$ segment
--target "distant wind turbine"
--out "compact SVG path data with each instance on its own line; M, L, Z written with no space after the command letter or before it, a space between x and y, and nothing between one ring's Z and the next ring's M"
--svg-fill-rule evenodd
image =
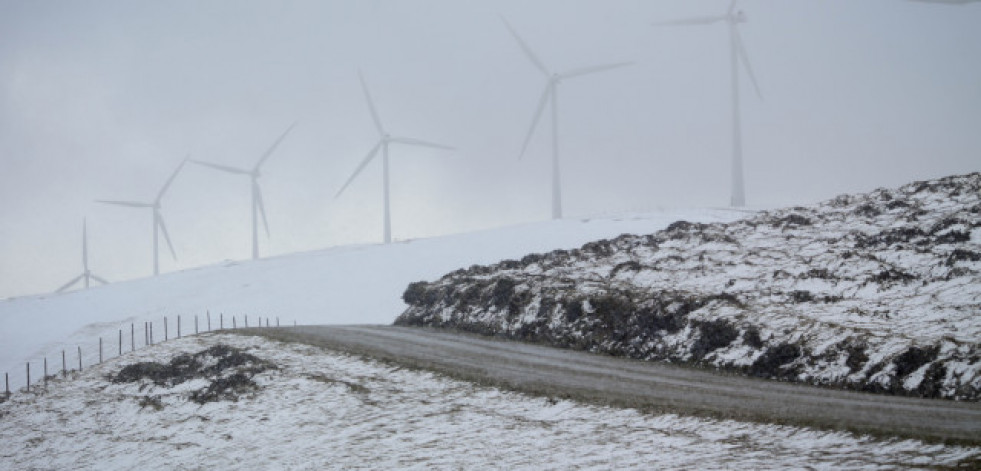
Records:
M248 175L251 180L252 237L252 259L259 259L258 238L258 215L261 214L267 237L269 237L269 228L263 202L262 195L258 180L261 175L260 170L261 167L295 126L297 122L293 122L276 140L266 152L262 155L257 163L251 170L238 168L196 160L192 160L192 162L226 172L236 174Z
M703 25L725 22L729 29L732 95L733 105L733 149L731 171L731 206L738 207L745 205L745 198L741 135L739 90L738 81L739 64L742 63L753 85L758 97L762 97L738 29L738 24L746 22L746 15L740 10L736 10L736 0L732 0L726 14L722 15L703 16L671 21L655 23L654 26Z
M88 261L87 238L87 230L86 223L83 219L83 238L82 251L83 273L58 289L56 292L61 293L74 285L80 281L84 281L84 288L87 289L90 287L90 280L94 280L104 284L108 284L108 282L102 278L92 273L89 268Z
M571 70L564 73L551 73L544 64L519 35L513 27L502 17L506 26L533 65L542 72L546 79L546 84L536 109L528 132L523 143L519 159L523 156L540 119L547 104L551 101L552 141L552 219L558 219L562 218L562 204L558 136L558 113L557 96L558 86L563 80L631 65L633 62L624 62L584 67Z
M352 182L374 158L380 149L382 150L384 221L383 237L386 244L391 242L390 182L389 159L389 144L395 143L448 150L453 150L453 147L428 142L413 138L391 136L387 133L382 124L363 76L359 73L359 77L372 118L380 137L376 144L368 153L353 173L334 197L338 198Z
M160 202L169 187L188 159L184 158L158 193L154 201L149 203L141 202L106 200L96 200L100 203L140 208L151 208L153 216L153 254L154 276L159 275L159 257L158 232L162 233L166 242L175 261L177 258L162 216L160 213Z

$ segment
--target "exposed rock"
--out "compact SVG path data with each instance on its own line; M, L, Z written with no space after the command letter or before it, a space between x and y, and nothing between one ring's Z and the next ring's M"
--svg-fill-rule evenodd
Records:
M395 323L443 327L635 358L700 364L758 376L886 393L975 400L981 399L981 244L981 172L854 195L843 195L818 205L757 213L749 218L727 224L678 221L652 235L627 235L591 242L578 249L556 251L455 271L436 281L412 283L402 297L409 306Z

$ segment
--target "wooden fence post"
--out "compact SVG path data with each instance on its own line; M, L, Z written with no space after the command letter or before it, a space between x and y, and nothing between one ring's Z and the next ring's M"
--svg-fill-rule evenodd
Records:
M206 311L207 325L207 331L211 331L210 313L210 309Z
M195 335L199 334L198 333L198 316L196 313L194 317Z
M82 365L82 357L81 350L80 346L77 347L78 351L78 356L79 368L79 372L81 372L83 370Z
M279 317L277 315L276 320L276 326L279 327L280 325Z
M101 336L99 338L99 363L100 365L103 361L103 340Z
M168 323L167 318L168 317L164 316L165 337L165 341L169 340L168 335Z
M220 325L219 330L223 330L223 313L220 313Z
M248 328L248 318L247 314L245 315L244 316L244 323L246 328Z
M26 386L27 392L30 392L30 365L28 361L26 364L26 372L27 384Z
M149 331L148 322L144 321L145 339L145 346L149 346Z
M62 351L62 362L63 366L62 371L63 377L67 377L67 373L66 356L64 348Z
M47 388L47 375L48 377L47 369L48 371L47 364L47 359L48 358L44 357L43 368L43 379L44 387Z
M135 351L135 328L134 323L131 323L131 352Z
M10 394L9 383L9 377L8 373L5 372L5 393L8 398L9 398Z
M231 328L235 329L237 328L236 321L236 319L234 315L233 315L232 319L233 323L233 327Z
M179 339L181 336L181 317L179 314L177 317L177 338Z
M119 329L119 342L118 355L121 356L122 354L123 333L122 329Z
M153 323L151 320L149 323L148 321L149 327L149 333L150 345L152 345L154 344L153 335L153 331L152 326L153 328Z

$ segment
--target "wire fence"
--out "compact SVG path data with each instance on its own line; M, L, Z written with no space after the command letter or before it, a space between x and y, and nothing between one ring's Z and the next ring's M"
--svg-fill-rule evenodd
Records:
M60 373L63 378L76 371L81 372L86 365L100 364L109 359L121 357L140 348L146 348L162 342L205 333L239 328L239 320L243 328L256 327L264 328L281 326L279 317L271 317L253 316L251 327L248 315L234 316L225 316L223 312L213 317L208 310L205 315L163 317L157 324L156 334L154 330L155 321L144 321L141 334L135 322L120 326L118 334L110 337L99 336L97 345L95 340L86 345L83 357L83 345L76 345L74 349L62 349L60 353L61 365L49 365L49 356L35 361L32 371L32 361L25 362L25 385L19 389L15 387L16 392L29 393L39 388L46 388L48 381L57 378ZM4 372L3 401L9 399L13 393L11 389L11 372ZM193 320L193 326L184 324ZM142 344L138 341L142 336ZM292 326L296 326L295 319ZM175 325L170 324L172 319Z

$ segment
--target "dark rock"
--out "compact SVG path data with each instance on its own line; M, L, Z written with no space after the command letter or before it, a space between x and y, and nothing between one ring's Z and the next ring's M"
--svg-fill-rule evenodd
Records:
M748 373L752 376L767 378L778 378L789 379L794 377L797 373L796 368L785 368L785 365L790 364L801 356L801 348L797 345L784 343L767 349L748 369Z

